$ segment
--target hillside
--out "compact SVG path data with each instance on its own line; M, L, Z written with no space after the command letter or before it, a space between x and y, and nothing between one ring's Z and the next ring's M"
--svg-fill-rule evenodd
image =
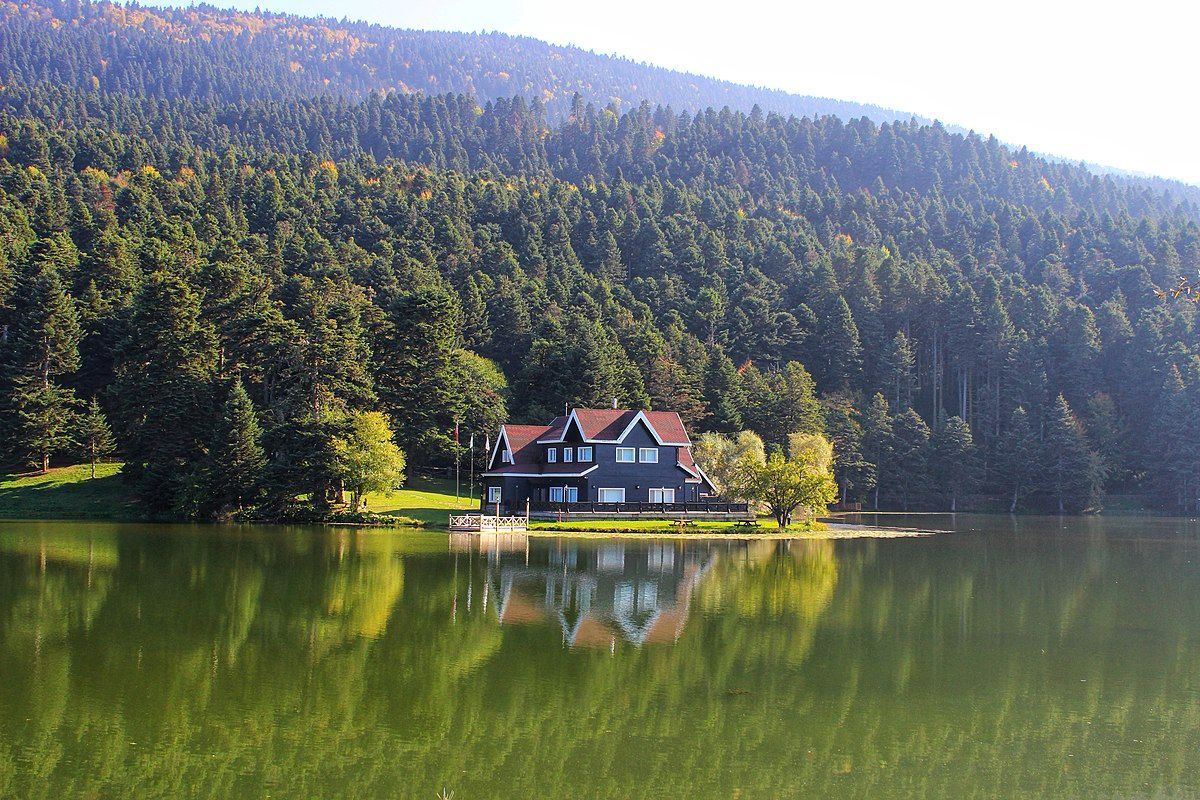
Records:
M1179 187L1103 175L932 124L707 109L687 114L640 101L623 111L573 98L563 119L522 95L488 101L464 93L333 95L244 77L267 54L256 35L194 37L201 56L164 43L161 58L122 58L109 85L62 81L120 42L192 41L187 29L161 33L162 20L192 14L83 4L19 7L20 23L0 27L5 85L0 103L0 420L11 461L72 458L70 398L98 398L113 425L133 493L155 514L204 517L232 497L220 477L250 408L265 463L254 498L274 504L320 495L333 479L337 443L351 414L382 410L413 464L446 464L455 420L484 437L504 419L543 421L566 402L675 408L697 432L752 429L777 446L793 431L824 431L835 439L838 477L848 497L891 507L945 508L958 493L980 506L1082 509L1114 490L1170 511L1196 507L1200 467L1190 436L1200 418L1200 351L1193 304L1163 301L1156 294L1200 266L1198 207ZM239 19L237 30L299 25L295 19L204 10L197 19ZM182 97L190 64L208 71L216 91Z
M588 102L625 111L643 101L692 111L723 106L748 112L755 106L795 116L837 115L845 119L865 116L879 123L908 117L880 107L739 85L528 38L495 33L467 33L400 30L367 23L266 13L246 13L203 5L182 9L122 6L108 2L0 3L0 74L10 87L42 83L173 100L277 100L328 94L360 98L371 92L466 94L485 100L521 96L543 105L550 120L564 119L577 92Z

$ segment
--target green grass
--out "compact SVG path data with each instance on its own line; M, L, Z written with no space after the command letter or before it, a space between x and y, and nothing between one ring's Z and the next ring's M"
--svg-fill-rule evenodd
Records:
M475 510L479 507L478 497L472 501L466 497L466 485L462 487L463 497L456 503L453 481L414 477L409 479L405 488L388 495L376 493L367 496L367 509L370 513L406 518L421 526L446 527L450 511Z
M97 464L97 477L91 480L89 465L78 465L53 469L46 475L32 473L0 475L0 518L17 519L44 519L59 518L92 519L129 519L137 517L137 513L130 503L127 490L118 474L121 467L119 463Z
M682 527L674 520L602 520L596 520L576 520L560 522L549 521L543 522L539 521L531 522L530 529L535 531L591 532L602 533L719 533L735 535L740 534L760 535L767 534L789 535L818 530L824 527L819 523L806 522L794 524L781 532L772 520L758 519L749 526L732 521L714 520L698 520Z

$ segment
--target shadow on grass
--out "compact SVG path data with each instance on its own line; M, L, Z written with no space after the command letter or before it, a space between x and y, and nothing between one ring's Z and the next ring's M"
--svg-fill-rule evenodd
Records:
M80 481L64 482L52 473L46 476L31 476L9 481L0 485L0 518L66 518L89 519L128 519L134 517L119 473Z

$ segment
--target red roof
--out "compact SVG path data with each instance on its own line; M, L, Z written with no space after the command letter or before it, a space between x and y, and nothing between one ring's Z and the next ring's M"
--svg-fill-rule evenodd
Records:
M549 431L548 426L532 425L517 425L505 424L503 428L513 460L511 465L505 466L530 465L536 465L538 461L538 448L535 443Z
M663 441L682 445L691 444L683 423L677 412L661 411L641 411L622 409L605 409L577 408L572 412L581 429L584 440L614 441L618 439L640 413ZM554 419L539 438L546 440L556 440L560 438L569 417L559 416Z

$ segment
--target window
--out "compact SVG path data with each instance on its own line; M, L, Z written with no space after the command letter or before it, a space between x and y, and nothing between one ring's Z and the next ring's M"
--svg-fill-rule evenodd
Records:
M618 447L616 450L616 455L615 459L617 463L634 463L635 459L635 448L629 447Z
M549 488L549 496L550 502L559 503L563 502L564 498L564 487L560 486L555 486Z
M649 489L649 502L654 503L675 503L675 489L671 488L665 488L653 489Z
M577 454L577 461L582 462L590 462L593 458L593 448L590 446L581 446L577 448L576 456Z
M552 447L547 449L546 455L546 459L547 463L555 463L557 460L557 449Z
M578 488L573 486L565 487L565 496L566 502L571 503L578 502Z
M569 447L563 447L563 461L568 463L573 461L573 448Z
M489 486L487 490L487 500L489 504L495 504L501 501L501 486Z
M639 452L639 460L643 463L658 463L658 448L641 448Z
M598 501L604 503L623 503L625 500L625 488L600 488L598 491Z

